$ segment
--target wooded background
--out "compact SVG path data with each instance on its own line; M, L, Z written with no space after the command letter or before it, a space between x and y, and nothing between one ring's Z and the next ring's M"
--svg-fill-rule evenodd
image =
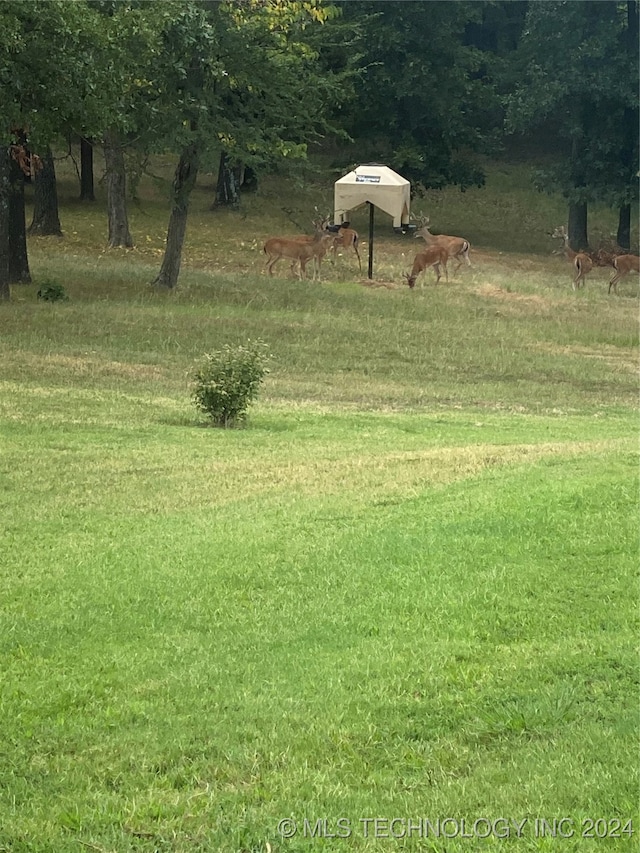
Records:
M24 173L36 182L34 233L58 233L53 152L82 142L80 197L89 204L93 197L92 143L100 143L105 157L110 246L132 245L127 220L127 191L155 152L175 152L177 159L165 256L155 284L173 288L177 283L190 194L199 170L218 171L217 204L239 204L240 190L272 170L302 168L312 146L325 146L345 168L369 160L383 162L410 180L415 194L429 188L482 186L484 158L506 156L516 146L537 165L534 182L541 191L560 192L566 199L570 241L575 250L588 248L588 205L602 201L619 211L617 244L629 250L632 206L638 201L638 6L636 0L590 2L485 0L481 2L324 2L320 0L238 0L232 2L197 0L5 0L0 7L0 295L8 299L10 283L29 280L24 214Z

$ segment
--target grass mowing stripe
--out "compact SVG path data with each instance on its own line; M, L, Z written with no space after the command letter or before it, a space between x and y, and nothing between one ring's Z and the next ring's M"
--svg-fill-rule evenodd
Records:
M15 645L3 654L9 689L3 692L3 728L13 746L9 769L20 807L5 802L5 838L48 833L60 850L74 849L74 838L112 840L118 849L171 849L235 849L276 842L275 818L289 813L326 815L415 814L454 814L621 813L633 807L635 784L628 771L627 740L637 711L634 703L636 611L627 590L635 573L634 467L631 460L595 457L497 470L362 514L344 500L337 520L317 497L278 507L263 499L189 516L181 514L134 524L65 565L54 582L40 587L23 624L7 603ZM372 847L353 838L354 849L384 849L384 839ZM611 529L616 528L617 553L611 554ZM602 567L614 557L614 570L604 575ZM465 842L453 840L450 849L463 851Z

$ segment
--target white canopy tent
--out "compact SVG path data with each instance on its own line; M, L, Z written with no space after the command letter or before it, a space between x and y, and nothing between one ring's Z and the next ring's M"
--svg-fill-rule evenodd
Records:
M394 228L402 229L409 224L410 214L410 182L385 165L377 164L365 164L359 166L335 182L334 189L334 224L341 224L347 220L350 211L364 204L369 204L369 249L368 278L372 279L374 230L374 208L378 207L392 217Z
M334 189L334 222L338 224L348 219L348 212L366 203L374 205L393 217L393 224L396 229L409 224L410 210L410 182L386 166L378 164L366 164L359 166L335 182Z

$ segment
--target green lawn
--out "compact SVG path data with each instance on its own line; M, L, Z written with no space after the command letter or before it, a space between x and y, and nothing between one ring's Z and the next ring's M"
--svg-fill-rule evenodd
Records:
M399 284L418 242L380 233L375 285L367 286L348 256L325 266L322 285L262 275L261 242L278 219L263 220L272 199L266 191L248 203L248 214L208 214L196 196L180 286L173 295L150 292L157 246L137 229L138 250L106 253L100 247L104 216L63 199L64 240L29 243L34 285L13 288L11 304L0 305L0 493L3 537L0 582L0 850L12 853L163 853L289 851L545 851L636 850L638 831L638 282L626 279L617 298L607 296L608 272L596 271L582 292L572 293L566 262L547 253L509 252L486 241L450 284L409 290ZM273 354L272 370L243 430L213 430L190 401L190 377L201 353L249 339L264 339ZM45 279L64 283L69 302L43 305L34 294ZM164 205L147 200L142 213L160 234ZM254 236L241 246L237 225Z

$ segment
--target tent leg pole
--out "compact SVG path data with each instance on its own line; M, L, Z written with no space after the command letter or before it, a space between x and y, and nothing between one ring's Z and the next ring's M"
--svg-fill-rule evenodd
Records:
M374 204L368 201L369 207L369 241L368 264L368 276L369 280L372 280L373 266L373 255L374 233Z

